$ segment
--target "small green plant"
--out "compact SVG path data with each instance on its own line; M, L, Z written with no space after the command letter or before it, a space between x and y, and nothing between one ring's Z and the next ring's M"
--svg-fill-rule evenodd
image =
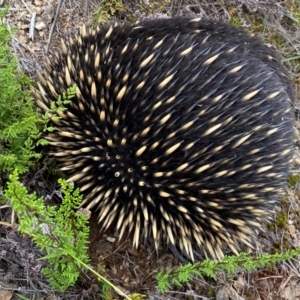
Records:
M102 293L103 299L113 299L112 290L113 289L126 300L140 300L145 298L142 294L137 294L127 295L121 290L101 275L93 270L88 264L89 259L87 254L89 230L87 218L87 211L82 210L77 211L82 199L78 189L74 190L73 184L68 183L62 179L58 181L61 187L61 192L63 196L62 203L58 209L54 206L45 206L42 198L37 198L36 194L28 194L27 190L19 181L18 171L14 171L10 176L10 180L5 194L10 200L13 208L18 216L20 224L18 230L22 233L29 235L33 240L46 254L43 258L48 261L48 266L42 270L52 286L59 291L65 291L69 286L74 285L79 276L81 270L88 270L96 276L98 280L102 282Z
M285 41L283 36L282 36L278 33L273 33L270 37L270 39L272 43L273 44L278 46L281 47L284 45Z
M243 23L241 19L240 19L238 15L238 11L236 7L230 7L228 11L228 12L230 16L230 23L232 26L239 27L243 25Z
M101 285L101 295L103 299L108 300L113 300L112 289L111 285L105 282L102 282Z
M284 212L276 214L275 223L278 229L287 229L288 220L288 216L286 212Z
M281 261L290 259L300 254L300 249L288 250L284 253L266 254L259 257L253 257L248 253L242 253L238 256L225 256L222 261L206 260L198 263L192 264L191 263L181 266L176 270L172 270L165 272L160 272L157 276L158 286L159 290L163 293L175 286L181 286L185 283L192 282L194 277L203 278L204 276L217 280L216 273L219 272L227 272L227 274L232 274L243 267L247 271L253 271L263 267L270 267Z
M33 110L33 99L29 87L31 83L28 77L23 74L19 69L17 58L10 52L9 44L12 33L3 21L7 9L0 10L0 102L0 173L2 174L11 172L16 167L21 173L26 172L29 168L33 166L35 159L39 158L40 154L35 152L35 141L39 139L40 135L39 126L41 120L37 113Z
M147 15L158 13L164 13L168 10L168 6L172 3L170 0L159 0L155 1L139 1L140 4L139 11L146 14Z
M280 61L284 62L292 61L296 60L300 60L300 55L296 55L294 56L290 56L292 57L285 58Z
M87 254L88 244L89 229L87 221L87 213L83 210L77 211L82 201L82 197L79 193L78 189L74 190L73 184L68 184L65 180L61 179L58 181L61 186L61 192L63 196L62 203L58 209L53 206L45 206L42 198L37 198L36 194L28 194L27 190L19 181L19 175L16 169L10 176L10 180L5 195L10 200L12 207L18 215L20 225L17 229L22 233L28 234L34 241L46 254L43 258L48 261L48 266L42 270L55 290L64 291L70 286L74 284L79 276L79 272L84 269L89 271L94 274L101 283L101 288L103 299L113 299L112 290L113 289L127 300L140 300L145 298L140 294L133 294L128 296L117 287L101 275L93 270L88 264L89 259ZM50 108L42 118L42 124L44 124L44 132L53 132L55 127L47 123L50 121L55 122L59 120L61 115L67 110L67 106L76 93L76 86L68 88L65 93L59 96L57 101L52 102Z
M43 119L44 128L44 132L53 132L55 129L55 127L50 125L49 127L48 123L49 121L56 122L60 119L60 115L64 113L67 109L67 105L69 104L76 93L76 85L73 86L68 88L67 89L62 95L59 95L57 101L53 101L50 106L50 109L44 114Z
M47 259L48 265L43 271L46 276L53 287L58 290L63 291L68 287L74 284L79 276L79 272L82 268L82 262L88 264L87 248L89 231L87 215L84 211L76 212L81 202L82 198L78 189L74 190L73 184L68 184L65 180L59 179L63 196L62 203L58 209L54 206L45 206L43 199L36 196L36 194L28 194L27 190L19 181L19 176L16 170L10 176L10 181L5 195L9 197L12 206L19 218L19 225L18 230L32 237L33 240L46 254L43 259Z
M20 299L25 300L31 300L25 296L21 294L15 293L14 295Z
M300 25L300 5L299 0L294 0L289 4L288 8L291 14L295 19L298 25Z
M122 13L126 10L126 6L123 4L122 0L102 0L101 2L101 6L97 11L92 14L92 18L91 23L94 24L100 24L104 23L108 21L112 18L118 13Z

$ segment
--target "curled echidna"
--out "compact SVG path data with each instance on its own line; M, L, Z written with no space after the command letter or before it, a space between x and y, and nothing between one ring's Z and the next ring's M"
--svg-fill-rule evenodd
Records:
M40 80L39 89L36 93L37 105L45 112L69 86L77 85L76 96L58 121L52 121L56 131L47 136L51 149L50 154L56 157L60 168L66 175L69 181L75 182L85 196L82 206L98 210L100 227L106 230L112 223L121 236L132 233L134 246L138 246L141 239L154 238L156 247L163 241L175 246L193 257L193 249L202 249L207 256L222 258L224 245L237 254L240 244L251 245L251 235L268 220L280 193L284 189L290 161L292 157L293 89L286 72L273 51L255 38L231 26L206 20L178 18L144 21L134 25L124 24L115 24L97 28L83 28L81 35L62 44L61 53L55 54L48 61Z

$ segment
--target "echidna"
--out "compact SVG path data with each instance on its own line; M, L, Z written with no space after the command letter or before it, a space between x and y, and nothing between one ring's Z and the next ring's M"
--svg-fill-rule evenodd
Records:
M180 18L143 21L137 24L119 24L107 25L100 28L83 28L79 36L62 43L61 53L52 54L40 79L39 89L36 93L37 104L42 111L47 111L51 105L67 88L76 84L76 95L58 121L52 121L56 131L47 136L51 149L50 154L56 158L60 168L71 182L75 182L85 196L82 206L97 209L102 230L113 224L121 237L125 234L133 234L133 245L137 247L142 239L153 238L157 248L163 240L193 257L193 250L201 248L207 257L222 258L225 246L237 254L241 244L251 246L252 237L270 217L279 195L284 189L292 153L293 104L294 92L291 82L273 50L245 32L225 24L207 20Z

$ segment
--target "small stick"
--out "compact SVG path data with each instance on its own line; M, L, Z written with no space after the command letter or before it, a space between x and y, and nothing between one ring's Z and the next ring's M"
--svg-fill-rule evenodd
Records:
M30 24L29 37L32 40L34 40L34 28L36 16L36 12L33 12L31 18Z
M46 52L45 54L49 53L48 52L52 37L54 29L55 26L57 21L60 10L60 9L62 5L63 0L58 0L58 3L55 14L52 25L50 31L48 40L46 48Z

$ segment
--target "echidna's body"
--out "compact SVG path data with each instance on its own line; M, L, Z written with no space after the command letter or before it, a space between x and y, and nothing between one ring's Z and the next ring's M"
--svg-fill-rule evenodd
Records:
M57 158L59 165L70 181L74 181L85 195L83 206L97 209L102 228L108 228L113 222L121 235L133 232L133 243L137 246L141 238L153 237L155 241L165 240L192 255L192 249L202 248L207 256L222 257L224 244L237 253L239 243L249 244L253 230L260 228L263 222L268 219L280 192L284 189L292 151L293 89L285 71L278 61L274 52L244 32L223 24L206 21L184 19L149 20L132 26L116 24L98 29L84 29L79 37L62 46L62 53L53 57L46 67L37 96L37 105L46 111L52 102L70 86L77 84L77 94L60 120L54 123L57 132L48 136L52 150L51 154Z

